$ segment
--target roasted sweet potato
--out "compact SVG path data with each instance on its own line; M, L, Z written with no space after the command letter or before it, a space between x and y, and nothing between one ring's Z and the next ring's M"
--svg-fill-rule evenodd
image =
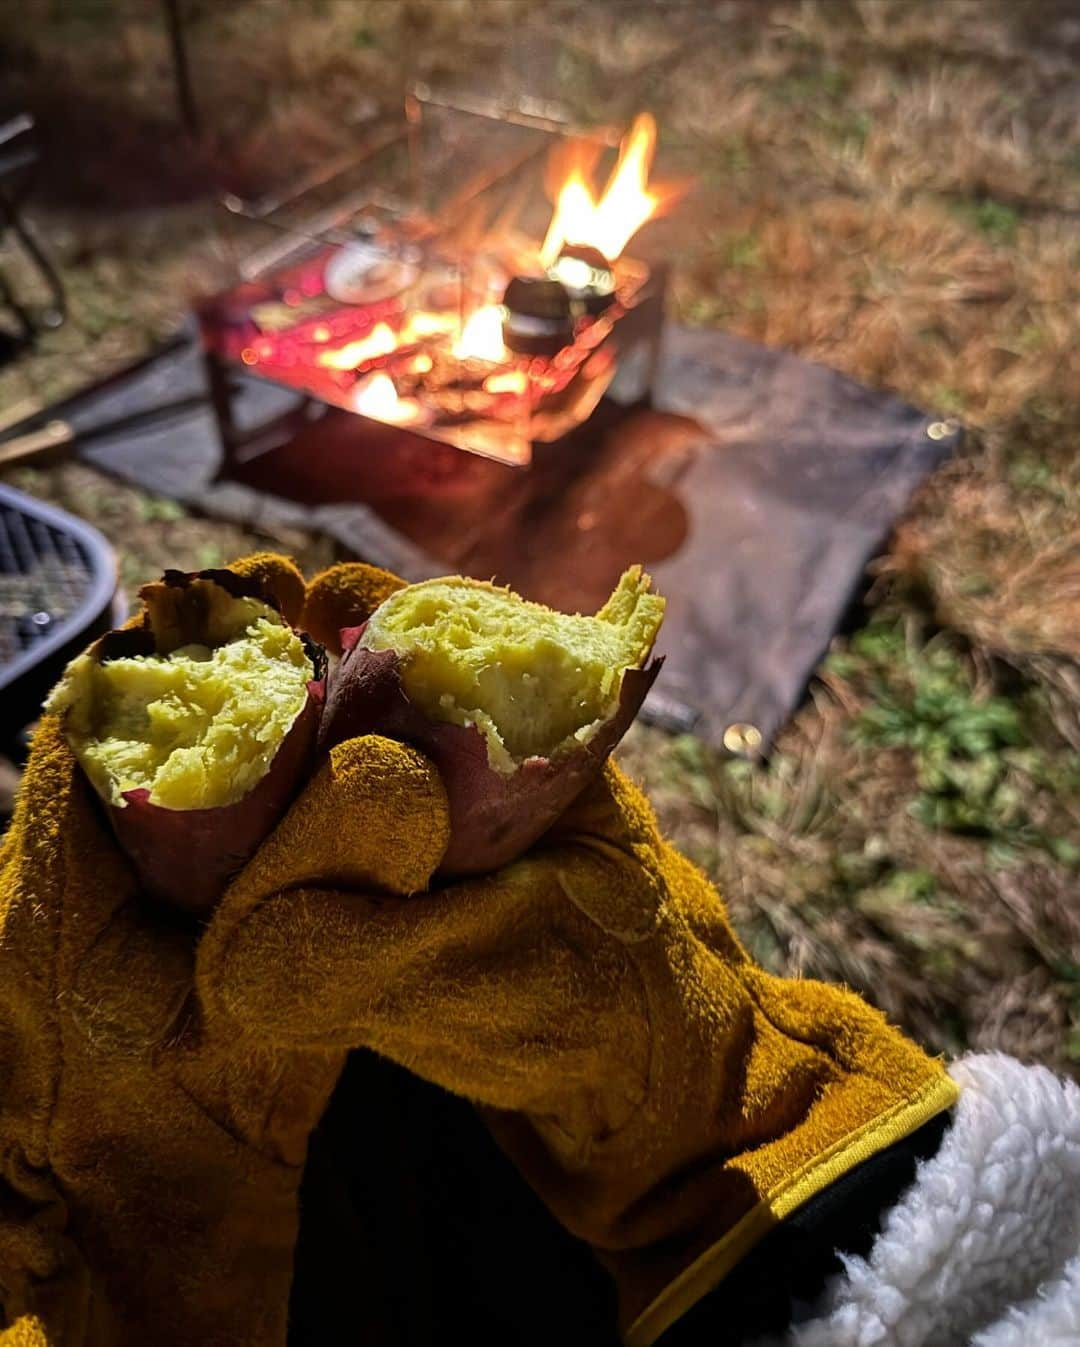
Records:
M286 624L259 580L221 569L190 574L173 571L140 591L145 605L142 625L109 632L71 663L45 707L63 716L66 735L146 893L197 915L209 912L228 879L242 867L275 824L310 771L325 692L325 653Z
M650 577L632 567L596 617L560 614L491 584L460 578L425 581L392 594L363 626L342 633L343 657L330 679L320 737L322 749L354 736L375 732L410 743L434 760L448 792L452 838L439 871L445 877L490 871L518 857L552 825L595 774L630 725L663 663L659 658L646 666L663 616L664 599L650 592Z

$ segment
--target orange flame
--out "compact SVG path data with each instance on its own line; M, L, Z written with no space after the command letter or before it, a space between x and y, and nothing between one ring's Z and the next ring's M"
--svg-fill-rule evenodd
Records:
M503 360L506 355L502 332L503 309L501 305L491 304L477 309L466 322L453 348L453 354L460 359L475 358L495 362Z
M365 337L348 343L342 348L318 352L317 363L322 367L345 371L354 369L365 360L389 354L395 350L398 344L398 339L391 327L385 323L378 323Z
M540 251L540 261L546 268L554 264L564 244L588 245L599 250L609 262L615 260L638 229L655 214L665 199L665 191L647 184L655 149L657 130L655 120L649 113L641 113L635 120L621 143L617 163L602 193L597 197L592 184L592 172L596 158L595 148L587 145L571 147L571 159L557 195L551 222Z
M355 388L352 403L354 411L376 420L391 424L407 424L417 421L422 413L416 400L399 397L393 381L385 372L376 371Z

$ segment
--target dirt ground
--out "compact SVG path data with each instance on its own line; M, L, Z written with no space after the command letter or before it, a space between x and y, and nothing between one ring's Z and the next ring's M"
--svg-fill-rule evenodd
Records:
M582 121L624 120L644 106L656 113L669 169L697 174L697 188L656 234L674 261L677 316L792 349L964 421L966 449L928 483L874 570L862 627L834 643L800 713L766 765L719 760L694 739L636 727L622 760L646 781L671 835L720 882L747 945L772 969L847 981L939 1052L992 1047L1080 1072L1080 16L1069 0L879 0L521 3L510 0L243 0L184 4L202 135L193 143L177 124L166 39L157 7L132 0L22 0L17 23L0 12L0 63L6 100L38 115L47 154L33 219L64 271L71 321L0 375L0 409L52 399L141 352L174 324L192 295L227 280L248 239L218 203L221 192L259 193L341 152L418 77L440 88L557 96ZM7 479L89 517L116 543L129 587L166 564L206 566L263 540L70 465L9 471ZM276 540L314 570L332 556L326 541L294 535Z

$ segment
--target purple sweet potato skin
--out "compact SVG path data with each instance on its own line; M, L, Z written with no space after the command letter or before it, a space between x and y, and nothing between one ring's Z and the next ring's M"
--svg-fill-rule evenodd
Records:
M435 762L446 788L450 813L450 841L438 872L441 879L490 872L518 858L550 828L596 774L631 724L663 663L659 658L646 667L625 672L617 713L586 743L552 760L533 757L510 776L489 767L485 738L476 728L432 721L409 700L401 681L398 657L394 651L373 651L355 646L362 628L341 633L344 656L330 677L320 733L320 751L326 751L342 740L366 734L379 734L411 744Z
M299 787L308 778L315 756L319 723L325 692L324 681L308 684L308 700L287 733L265 776L239 802L210 809L176 810L152 804L146 788L125 792L125 807L106 805L106 811L114 832L148 896L200 918L209 915L227 884L239 872L278 822Z

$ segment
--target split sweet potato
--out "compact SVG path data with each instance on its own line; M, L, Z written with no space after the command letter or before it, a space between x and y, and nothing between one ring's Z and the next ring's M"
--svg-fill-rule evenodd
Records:
M342 632L343 657L330 679L320 737L322 749L354 736L375 732L410 743L435 761L448 793L452 836L439 871L444 878L490 871L517 858L554 823L598 771L634 719L663 662L648 662L663 614L665 600L650 592L650 579L637 566L626 572L610 599L595 617L561 614L490 584L456 577L419 583L391 595L363 626Z
M326 659L322 649L288 626L259 580L221 569L188 574L168 570L161 581L143 587L143 624L107 633L69 666L45 708L62 715L68 740L147 894L192 913L204 915L274 826L311 769L325 690Z

